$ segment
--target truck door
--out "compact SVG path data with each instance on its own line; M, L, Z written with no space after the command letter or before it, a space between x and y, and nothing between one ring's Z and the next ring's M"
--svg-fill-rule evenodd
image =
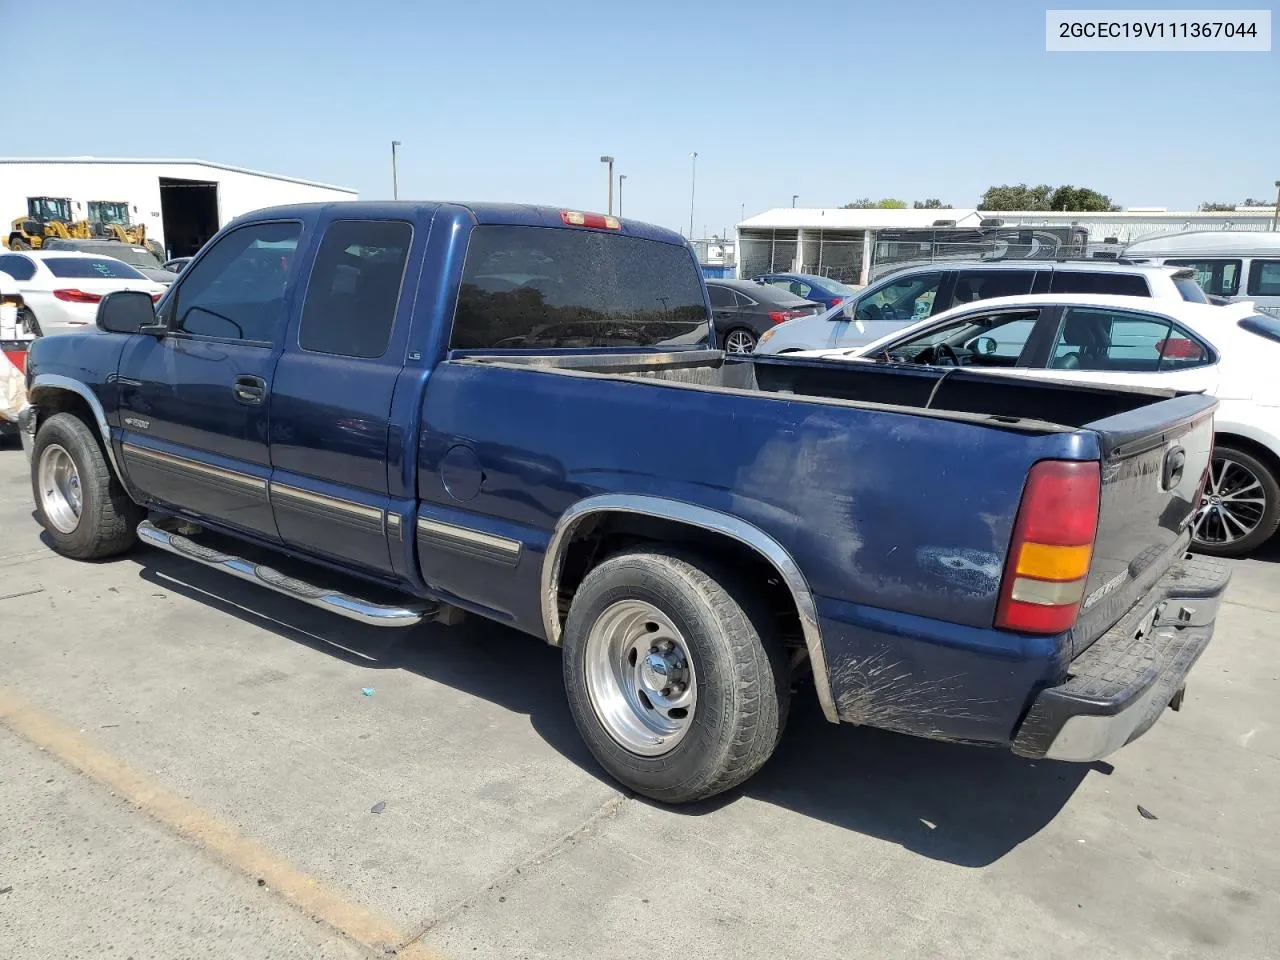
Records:
M124 469L137 487L156 499L204 517L275 539L277 535L268 494L270 466L268 446L270 388L287 319L289 282L303 225L295 220L252 223L225 234L183 274L159 312L168 329L162 336L137 335L123 349L118 376Z
M271 397L270 452L272 465L271 498L277 527L285 543L380 572L393 572L388 545L388 467L389 421L394 389L405 359L405 345L413 307L412 284L406 281L406 267L415 242L424 247L426 230L402 219L335 219L327 224L310 275L299 322L290 333L276 370Z

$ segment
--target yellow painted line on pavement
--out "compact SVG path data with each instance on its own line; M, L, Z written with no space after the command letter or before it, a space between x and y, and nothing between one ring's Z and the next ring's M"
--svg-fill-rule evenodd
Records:
M157 785L4 688L0 686L0 723L18 736L39 747L68 766L115 792L130 804L198 847L220 862L263 884L312 918L318 918L337 933L379 954L387 947L395 947L398 960L443 960L443 955L418 941L403 945L410 935L369 909L350 900L251 841L230 824L202 810L199 806Z

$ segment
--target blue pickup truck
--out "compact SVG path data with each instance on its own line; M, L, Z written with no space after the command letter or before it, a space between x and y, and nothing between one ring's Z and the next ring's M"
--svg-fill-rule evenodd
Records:
M229 224L204 248L156 306L145 294L113 293L101 303L95 330L35 342L27 366L29 404L19 416L39 520L55 550L73 559L104 559L142 542L364 623L396 628L478 614L563 648L565 690L578 727L599 763L627 787L663 802L697 801L741 783L767 760L780 739L793 690L813 690L827 719L938 739L1001 746L1024 756L1091 762L1125 745L1181 701L1187 674L1209 641L1228 576L1220 562L1188 555L1189 525L1211 455L1214 398L1010 379L965 369L725 356L714 345L707 294L693 252L676 233L612 217L534 206L434 203L346 203L264 209Z

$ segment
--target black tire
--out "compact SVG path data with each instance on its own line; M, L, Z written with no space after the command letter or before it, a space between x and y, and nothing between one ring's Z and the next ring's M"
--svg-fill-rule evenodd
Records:
M758 342L758 338L754 332L745 327L735 327L722 334L722 349L728 352L744 354L752 353ZM730 350L730 338L739 338L747 349L737 350Z
M31 469L32 486L38 518L58 553L75 559L94 560L110 557L128 551L136 541L136 527L143 517L142 511L129 497L107 463L95 431L74 413L61 412L41 423L34 442ZM72 530L60 530L46 513L45 497L41 489L40 472L46 449L54 445L60 446L69 456L78 474L82 503L78 520Z
M785 650L777 636L772 611L758 600L758 594L715 563L647 546L616 554L592 569L574 596L563 634L565 683L569 704L578 729L596 759L616 779L639 794L665 803L686 803L708 798L744 782L770 758L782 733L789 706L789 665ZM587 680L587 646L592 626L611 606L625 600L639 600L655 606L681 631L696 673L697 702L682 739L666 753L646 757L622 745L603 724L593 702Z
M24 307L18 314L18 321L28 333L37 338L43 336L42 330L33 312L28 308Z
M11 250L31 250L31 244L24 238L19 236L17 237L11 237L9 246Z
M1271 467L1243 449L1228 443L1215 443L1211 467L1211 480L1206 489L1206 498L1212 498L1215 477L1227 491L1238 490L1245 481L1242 474L1227 467L1227 476L1223 475L1224 466L1233 463L1254 476L1263 499L1256 524L1250 532L1227 542L1221 534L1227 523L1214 517L1201 518L1196 522L1193 532L1193 549L1202 554L1226 557L1241 557L1249 554L1273 537L1280 526L1280 486ZM1251 513L1245 520L1254 519Z

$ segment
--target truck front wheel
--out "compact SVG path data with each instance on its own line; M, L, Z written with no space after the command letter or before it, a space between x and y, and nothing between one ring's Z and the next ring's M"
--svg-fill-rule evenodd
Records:
M128 496L106 461L96 435L86 423L73 413L63 412L54 415L40 425L33 447L31 477L38 518L57 552L76 559L95 560L122 553L133 545L141 512Z
M710 561L653 548L640 548L611 556L589 573L574 596L563 635L565 684L573 717L592 754L612 776L640 794L662 802L681 803L705 799L740 784L760 768L772 754L785 724L789 695L788 659L774 629L772 612L745 585Z

